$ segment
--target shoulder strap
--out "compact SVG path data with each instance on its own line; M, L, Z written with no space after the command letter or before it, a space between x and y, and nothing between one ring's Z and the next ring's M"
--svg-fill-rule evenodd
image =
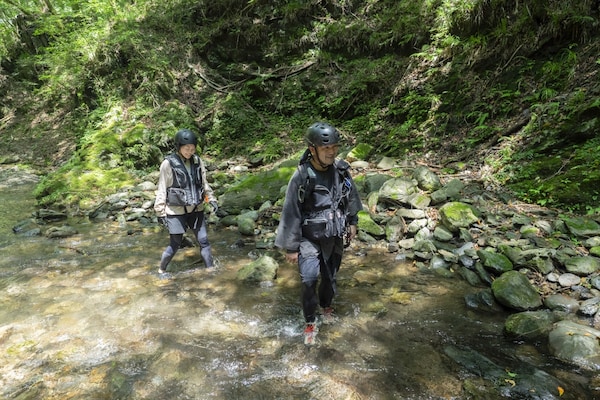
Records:
M298 188L298 199L300 203L304 203L305 199L309 197L313 190L315 185L316 179L316 175L314 171L309 167L307 162L298 165L298 170L301 177L301 183Z
M170 154L165 157L169 162L170 165L173 170L177 170L177 169L185 171L185 168L180 158L175 153L171 153L173 154ZM173 179L177 182L177 186L182 186L183 182L179 182L179 178L177 173L173 172Z

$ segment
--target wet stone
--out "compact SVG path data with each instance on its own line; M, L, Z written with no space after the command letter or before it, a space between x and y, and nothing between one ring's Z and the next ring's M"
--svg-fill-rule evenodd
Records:
M558 278L557 282L563 287L571 287L579 284L581 280L582 279L578 276L574 274L570 273L564 273L566 274L561 274Z
M593 316L597 313L600 308L599 303L600 305L600 297L596 297L589 299L582 302L579 308L579 313L586 316Z
M576 312L579 308L579 302L571 297L561 294L552 294L554 295L547 296L544 300L544 305L551 310L558 311L562 311L572 313Z

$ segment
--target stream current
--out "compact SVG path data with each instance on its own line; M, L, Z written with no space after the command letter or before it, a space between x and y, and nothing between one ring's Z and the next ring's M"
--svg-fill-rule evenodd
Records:
M68 221L80 233L65 239L15 236L10 229L18 222L29 217L36 206L32 194L33 180L9 178L14 174L5 169L0 176L0 397L10 399L432 399L462 399L464 379L474 377L447 357L442 348L447 345L467 346L513 371L524 358L568 383L565 398L592 398L581 389L584 380L570 368L544 355L545 351L533 345L508 341L501 333L506 315L476 314L466 308L463 295L476 290L459 279L449 279L423 272L383 250L369 249L357 244L347 250L339 275L335 323L320 325L317 346L305 347L302 337L303 323L299 299L300 285L296 267L281 261L277 279L272 284L248 285L236 279L237 270L260 254L252 244L239 248L239 232L211 226L208 234L218 266L213 272L203 269L196 248L183 248L176 256L166 277L156 274L158 261L168 239L167 232L157 227L125 226L116 221L94 222L76 218Z

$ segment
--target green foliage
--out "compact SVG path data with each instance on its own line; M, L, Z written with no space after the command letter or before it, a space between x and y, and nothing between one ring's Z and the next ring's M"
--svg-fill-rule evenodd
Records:
M459 164L487 163L495 175L489 179L510 187L528 201L589 211L596 200L598 145L598 90L587 83L596 79L599 14L592 1L519 2L442 0L418 2L382 0L315 2L295 0L172 0L50 1L51 8L42 8L41 2L19 0L0 10L0 58L0 131L3 145L18 125L40 143L49 130L70 130L64 137L77 141L77 149L68 161L42 181L36 193L44 205L60 200L72 205L135 180L157 167L163 155L171 150L171 138L178 128L187 127L203 133L203 153L219 159L243 154L270 162L296 154L303 146L302 139L305 127L319 118L337 125L350 143L367 142L380 154L401 158L425 152L436 153ZM25 30L15 26L18 15L25 16ZM528 113L524 126L509 130ZM474 154L488 154L484 161ZM14 115L26 121L13 122Z

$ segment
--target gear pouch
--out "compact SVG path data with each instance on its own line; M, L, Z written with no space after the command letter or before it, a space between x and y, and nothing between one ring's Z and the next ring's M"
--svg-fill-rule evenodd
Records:
M308 239L312 241L318 241L325 238L330 237L330 222L325 218L322 217L318 218L309 218L305 219L302 225L302 235Z
M191 205L192 200L189 192L184 189L178 188L169 188L167 191L167 196L166 203L171 206L184 206Z

